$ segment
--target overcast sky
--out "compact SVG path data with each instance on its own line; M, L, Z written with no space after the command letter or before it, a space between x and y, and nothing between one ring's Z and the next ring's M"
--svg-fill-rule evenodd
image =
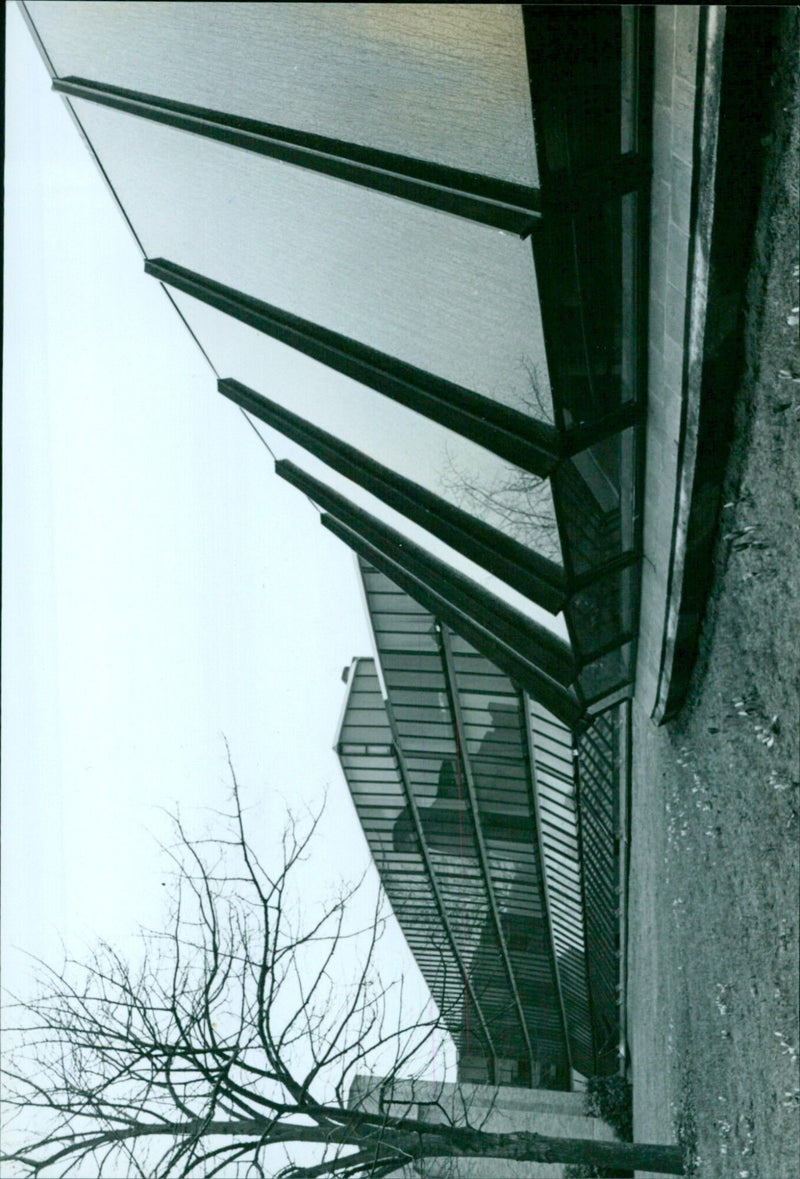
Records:
M157 283L143 274L142 255L39 57L16 4L7 11L3 553L2 936L4 986L25 990L28 952L56 964L63 944L78 954L99 935L130 950L137 925L160 925L165 861L155 839L168 831L161 808L179 806L190 824L224 803L229 785L224 734L248 802L264 804L253 835L265 841L280 822L281 802L330 801L305 887L310 901L369 864L367 847L332 747L344 697L341 669L373 648L351 551L320 527L316 509L273 473L271 458L241 413L217 392L213 370ZM394 337L429 352L411 359L511 401L529 387L529 362L541 354L541 334L530 247L514 237L348 186L81 102L75 105L149 254L193 259L206 274L235 263L234 285L256 290L277 282L273 300L325 323L327 314L356 316L346 331L386 334L372 342L392 352ZM434 488L445 452L491 481L499 464L489 453L215 311L183 296L177 299L222 376L235 376ZM107 58L94 21L104 22L120 63L149 61L147 53L128 53L131 20L158 40L162 6L30 5L64 59L60 71L71 74ZM532 145L524 55L514 39L520 13L493 6L476 23L498 55L466 73L469 87L483 74L490 95L503 77L520 99L505 140ZM425 70L440 83L450 23L463 43L463 21L426 7L440 34L432 49L403 6L353 6L349 17L360 27L365 13ZM382 516L564 636L565 626L384 508ZM272 445L376 512L376 503L263 427ZM398 930L384 944L384 972L409 974L417 998L426 992ZM342 35L342 9L322 6L331 28L295 39ZM264 36L263 10L239 6L254 35ZM273 20L283 21L287 6L271 7ZM286 83L294 101L296 63ZM301 25L311 9L293 6ZM454 78L466 72L456 53Z
M138 923L159 925L164 861L153 837L166 834L161 808L180 804L184 814L224 803L228 782L223 733L250 802L271 796L316 801L327 786L329 805L309 893L365 865L367 849L332 747L345 690L340 674L353 655L372 653L353 554L320 527L315 511L296 491L274 476L268 455L239 412L217 395L209 366L156 283L144 276L138 250L46 73L15 4L7 10L2 681L3 982L7 989L26 988L26 951L57 963L62 940L74 952L100 934L126 946ZM401 937L395 936L388 955L394 967L414 971Z

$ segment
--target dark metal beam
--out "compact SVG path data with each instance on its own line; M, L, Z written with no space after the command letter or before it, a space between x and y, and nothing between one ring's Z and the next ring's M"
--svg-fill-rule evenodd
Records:
M440 618L506 672L513 681L525 687L568 726L576 725L585 711L576 690L572 686L577 672L569 645L469 579L453 571L414 544L292 464L283 460L276 463L276 472L301 490L329 514L322 517L322 523L433 614Z
M318 458L404 515L553 614L561 612L567 599L565 573L559 566L437 495L377 462L365 454L229 377L218 382L219 391L244 409L303 447Z
M620 572L638 562L641 556L640 552L634 549L622 553L580 574L574 574L569 583L571 592L576 593L594 584L615 573Z
M555 170L547 173L541 197L544 217L570 216L580 211L582 207L598 204L646 187L651 181L652 167L649 158L637 152L629 152L620 154L604 164L578 172Z
M535 1069L535 1061L525 1014L507 944L491 872L490 861L482 831L479 803L466 739L449 632L446 627L439 625L438 630L438 639L446 687L457 745L457 755L463 772L480 870L486 892L492 921L528 1060L532 1085Z
M500 668L513 682L522 686L568 727L575 730L582 722L586 710L575 694L539 672L537 668L504 643L498 641L493 634L448 601L447 597L423 579L415 576L382 549L374 545L363 535L330 515L323 514L320 523L407 593L424 608L437 616Z
M301 490L326 511L332 513L346 525L359 531L373 544L381 544L409 569L438 586L458 608L463 610L537 667L538 672L566 689L576 680L577 667L569 645L561 639L467 577L454 571L402 535L381 522L287 460L275 462L276 473Z
M496 228L526 236L541 212L540 194L536 188L424 160L177 101L74 76L53 79L53 89L72 98L83 99L232 146L269 157Z
M645 422L645 409L643 405L631 400L617 409L590 422L564 429L563 440L564 456L570 457L578 454L598 442L630 427Z
M540 476L548 476L562 456L561 440L556 428L391 356L164 259L146 259L146 273L285 344L470 439L506 460Z

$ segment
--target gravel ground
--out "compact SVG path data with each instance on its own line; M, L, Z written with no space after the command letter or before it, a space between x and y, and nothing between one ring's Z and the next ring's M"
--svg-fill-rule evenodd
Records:
M746 365L735 408L735 425L714 573L698 660L686 705L677 720L658 730L635 709L629 941L629 1023L634 1075L634 1134L639 1141L683 1141L690 1159L689 1175L743 1179L791 1179L800 1174L800 1076L798 1068L798 948L800 762L800 350L798 346L798 132L800 117L797 58L799 11L788 9L773 88L774 104L748 297L745 337Z

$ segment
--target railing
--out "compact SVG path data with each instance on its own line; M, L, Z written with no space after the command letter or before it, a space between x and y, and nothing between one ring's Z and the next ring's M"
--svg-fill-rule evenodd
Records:
M581 848L580 857L584 882L584 907L587 955L596 1051L596 1072L611 1073L617 1066L620 1020L618 1001L620 973L619 912L619 800L621 759L625 754L620 745L620 710L619 706L598 716L577 741L577 793Z

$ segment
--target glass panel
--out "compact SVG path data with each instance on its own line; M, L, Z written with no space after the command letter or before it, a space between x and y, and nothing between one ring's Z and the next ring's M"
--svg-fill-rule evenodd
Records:
M539 283L547 292L547 320L548 346L554 381L566 426L588 424L616 409L635 393L635 337L632 303L637 287L622 283L632 284L633 258L629 249L625 256L626 271L623 277L622 231L622 199L581 207L573 216L551 217L534 236ZM626 228L633 229L630 201L626 202ZM623 365L623 337L626 333L625 349ZM627 313L623 320L623 296Z
M633 644L629 643L606 654L583 669L578 677L580 686L588 703L594 702L607 694L633 680Z
M632 566L608 575L573 595L567 609L567 614L579 656L585 657L633 630L634 587L638 577L638 570Z
M400 473L497 528L505 531L507 515L498 509L494 488L506 477L507 465L488 451L390 400L188 297L179 294L174 298L221 375L230 375ZM410 525L363 494L354 485L311 458L306 451L261 425L278 457L289 458L427 548L438 553L429 536L415 534ZM551 484L546 480L541 487L539 520L530 524L527 541L530 548L560 563L561 558ZM535 616L545 626L556 627L556 619L540 610ZM477 569L463 570L488 587L488 575ZM470 480L469 487L459 485L453 471ZM511 599L518 608L525 608L521 594ZM513 467L518 479L526 474Z
M160 256L331 329L544 421L552 418L537 290L529 243L505 234L303 170L75 99L76 110L149 257Z
M496 669L458 636L451 636L450 645L466 746L479 808L482 835L496 904L500 915L505 949L512 967L531 1040L541 1083L560 1084L558 1063L563 1049L560 1009L552 972L552 949L542 901L538 844L532 809L532 789L519 698L509 682L498 677ZM489 956L478 958L477 971L492 971ZM504 1040L504 1052L513 1051L514 1041Z
M552 493L549 481L538 477L512 464L499 460L492 474L478 477L452 454L452 450L447 452L440 485L451 495L453 503L481 519L493 521L504 533L552 561L560 562L561 558L558 531L552 504Z
M383 674L411 788L419 803L419 818L438 885L482 1012L489 1024L496 1055L510 1059L521 1049L520 1008L535 1052L548 1062L540 1071L546 1083L560 1083L563 1046L560 1011L552 973L550 940L541 898L540 873L519 699L507 678L463 640L443 628L442 645L451 652L452 679L443 652L434 660L430 646L433 618L405 610L406 595L392 592L389 580L362 561L363 582L378 638ZM393 646L392 627L399 618L406 624L413 616L423 640L416 673L411 673L407 646L399 656ZM395 849L413 844L412 815L403 810L394 825ZM457 740L451 693L457 698L464 745ZM478 806L477 816L472 813L472 784ZM413 691L408 677L415 675L419 681ZM507 975L510 966L518 1000ZM428 724L419 723L427 709Z
M595 445L559 467L553 477L553 484L561 525L568 549L568 566L574 574L579 575L621 554L622 533L619 490L622 448L620 435L615 435Z
M638 126L639 106L638 102L639 64L637 51L639 34L639 14L634 6L625 6L621 11L621 71L620 82L621 102L620 147L622 152L632 152L638 148Z
M230 3L45 3L28 5L59 74L69 74L408 155L535 186L537 179L521 13L517 5Z
M646 397L641 359L643 338L646 339L646 301L642 299L646 289L646 273L642 273L642 222L646 231L648 221L648 202L644 193L635 192L625 195L621 201L621 279L622 283L621 326L621 401L625 403L635 400L644 401Z
M616 199L586 210L582 209L575 216L572 229L580 289L584 358L587 366L592 403L582 407L575 405L572 409L576 422L589 421L617 408L621 400L622 267L621 252L621 200Z
M397 825L405 806L405 794L390 747L391 733L373 661L360 659L355 667L339 738L339 756L359 817L393 909L447 1024L456 1036L463 1032L465 994L460 966L453 954L438 910L418 844L412 833L397 847L396 838ZM354 742L364 710L383 720L382 733L385 751L381 757Z
M591 967L592 1004L597 1035L596 1041L599 1071L612 1071L616 1064L617 1042L615 1032L619 1025L618 991L619 973L619 948L618 895L619 873L617 830L619 819L620 762L623 755L620 726L621 708L606 709L579 740L580 791L579 800L586 888L585 893L586 935Z

